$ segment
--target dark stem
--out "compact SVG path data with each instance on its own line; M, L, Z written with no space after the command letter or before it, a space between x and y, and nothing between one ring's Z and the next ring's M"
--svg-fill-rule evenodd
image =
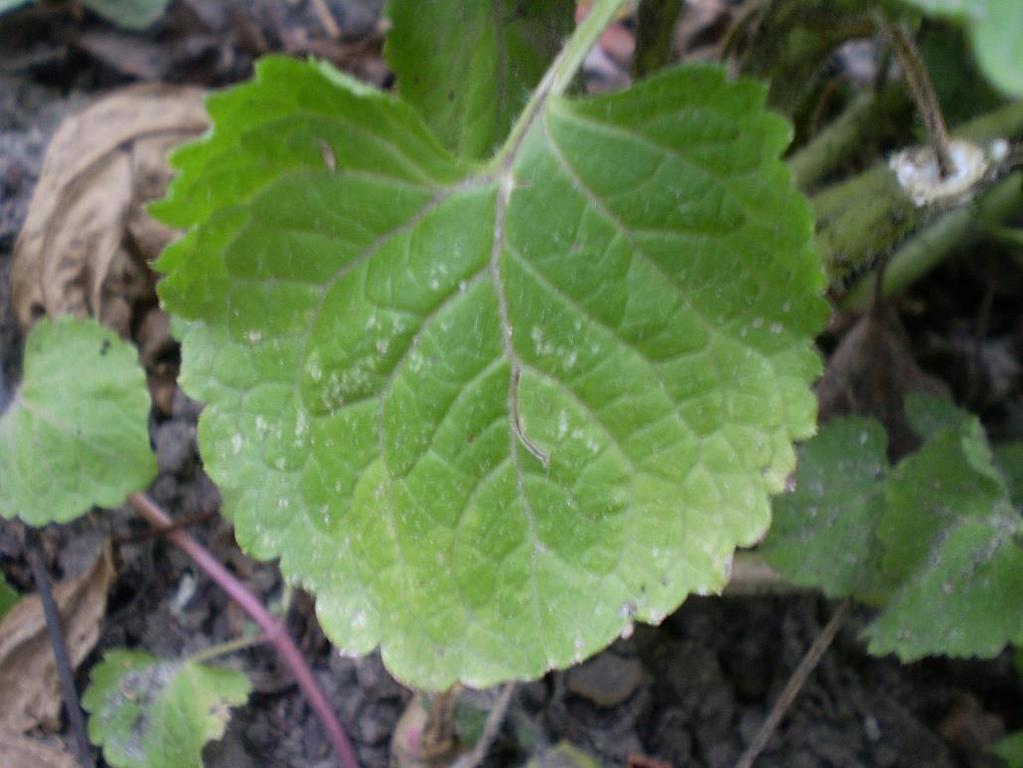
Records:
M326 731L328 737L344 768L359 768L358 760L347 736L304 658L281 624L275 620L257 598L218 560L186 531L173 528L171 519L159 506L145 495L136 493L129 496L128 501L135 510L154 527L166 529L165 537L183 551L214 581L225 591L260 628L274 646Z
M734 768L751 768L800 692L807 679L816 667L823 655L829 647L847 615L851 603L847 598L836 610L827 624L821 631L793 673L762 725L736 764Z
M84 716L80 706L71 665L63 635L59 611L53 596L51 582L46 568L44 552L38 534L34 529L28 528L25 534L25 543L33 575L40 597L50 643L54 654L57 672L79 762L85 768L94 768L95 763L87 734Z
M911 36L903 24L891 24L883 14L878 14L878 22L883 32L887 36L904 75L908 88L919 113L924 122L928 137L935 155L941 177L947 177L956 170L949 151L950 140L948 130L931 80L917 48Z
M671 60L675 26L681 10L682 4L681 0L641 0L637 13L637 21L636 44L632 69L633 75L638 78L652 73L666 66Z

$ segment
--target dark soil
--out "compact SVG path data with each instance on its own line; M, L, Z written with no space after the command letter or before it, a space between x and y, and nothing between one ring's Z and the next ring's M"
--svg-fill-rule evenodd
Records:
M633 755L654 758L676 767L725 768L733 764L835 606L806 593L779 597L693 598L659 627L638 627L634 635L578 668L520 686L487 764L516 765L565 739L609 765L625 765ZM854 614L814 673L757 765L762 767L871 766L898 768L995 765L981 748L1005 730L1023 726L1023 689L1007 656L985 663L929 661L909 666L868 656L857 635L866 614ZM314 622L311 598L297 593L288 600L275 565L253 563L238 551L227 523L215 515L219 494L202 471L194 437L198 407L178 392L170 416L152 421L151 432L161 470L150 494L174 516L212 513L191 530L271 605L288 605L287 620L368 768L388 765L390 735L412 693L391 679L376 656L354 661L333 652ZM177 657L238 636L246 621L215 586L195 571L189 560L124 511L96 513L72 526L46 531L54 574L73 571L86 541L110 532L115 537L118 574L98 647L78 673L81 686L104 650L119 646L143 648L160 656ZM16 55L0 54L0 359L0 409L6 404L19 367L21 341L11 317L6 278L11 251L40 167L45 144L61 117L96 93L133 77L79 51L68 54L51 27L39 22L49 33L30 45L22 32ZM920 289L941 317L909 317L915 347L1000 434L1018 436L1022 422L1017 379L1006 384L1006 367L1019 371L1020 316L1010 297L1020 295L1019 269L1009 284L945 269ZM223 659L250 674L255 689L248 705L236 711L224 738L206 749L210 768L269 766L324 768L334 764L321 728L270 649L256 647ZM0 521L0 568L19 589L30 590L18 524ZM245 75L253 56L240 45L228 55L209 43L215 62L199 80L209 85ZM334 11L371 29L375 4L334 2ZM976 295L991 295L979 358L963 339L976 339ZM162 75L196 80L196 60L177 50ZM176 2L174 13L217 12L218 2ZM148 46L184 46L167 28L143 38ZM280 4L299 16L309 3ZM256 3L258 21L269 13L267 3ZM108 29L96 19L86 19L87 29Z

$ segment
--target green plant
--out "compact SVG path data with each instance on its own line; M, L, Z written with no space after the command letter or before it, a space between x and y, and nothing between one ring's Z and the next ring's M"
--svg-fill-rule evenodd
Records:
M1023 130L1023 112L1012 104L963 128L984 162L965 197L915 200L886 163L839 182L815 195L816 251L811 209L781 158L793 131L765 106L766 88L708 65L665 69L616 94L580 96L576 70L622 0L599 0L557 55L574 4L392 0L388 58L397 75L397 96L373 90L327 65L269 56L258 64L253 80L207 101L215 128L176 153L178 176L165 199L151 206L160 220L185 231L156 267L165 275L158 292L183 343L182 387L206 405L198 431L205 470L218 482L239 541L252 556L279 559L289 581L316 593L318 617L329 637L346 652L379 648L397 677L423 688L482 686L570 665L631 630L633 621L658 622L689 594L721 590L736 546L752 545L768 530L771 496L783 490L796 465L793 443L812 437L817 407L810 387L822 368L812 339L825 326L827 281L833 295L852 307L901 289L924 268L898 256L913 247L932 256L1019 210L1019 177L995 140ZM999 446L993 453L976 418L938 399L909 398L908 417L923 446L892 467L886 456L886 436L879 422L858 416L832 421L802 447L792 493L774 499L774 528L763 554L792 581L853 597L877 609L866 635L873 653L991 655L1023 639L1023 445ZM153 478L146 426L148 401L132 352L108 331L72 320L39 323L27 342L26 374L18 399L0 421L0 513L35 525L70 520L98 505L130 503L157 527L170 522L137 492ZM227 707L244 702L249 686L239 673L116 650L95 671L86 700L93 740L102 743L110 764L200 765L202 744L223 732ZM765 29L784 29L784 72L819 69L819 56L878 20L910 78L938 164L949 138L896 3L847 0L836 37L804 38L806 20L794 3ZM791 160L801 186L814 187L847 162L880 93L858 99L840 134L820 134ZM277 625L209 554L178 530L166 536L196 559L277 643ZM350 748L295 649L278 644L350 765ZM981 53L980 16L969 23L984 71L1010 90L1012 77ZM894 288L884 278L848 285L880 257ZM455 56L437 26L459 26L464 34ZM942 226L944 249L923 237ZM663 60L667 37L650 35Z
M783 120L763 110L764 88L709 67L669 69L615 95L566 98L583 56L621 2L598 2L542 79L492 159L482 164L447 153L407 103L358 83L326 66L270 57L261 61L254 81L209 99L213 133L174 155L180 174L154 213L189 232L160 258L160 295L183 342L182 386L205 405L198 434L205 467L218 484L241 546L259 558L279 557L285 577L316 593L319 620L336 645L361 654L379 645L390 671L419 687L443 688L458 680L482 686L571 664L602 648L636 621L659 621L689 593L720 590L734 546L756 542L769 522L768 494L780 491L795 462L791 443L813 433L816 408L808 386L821 367L810 342L825 320L821 271L810 247L810 213L779 158L791 135ZM399 37L389 49L403 83Z
M102 746L107 762L115 768L202 768L201 752L205 742L221 738L229 717L229 708L247 701L251 686L245 675L234 670L205 666L192 661L178 663L157 659L145 653L118 650L107 653L103 661L93 669L91 685L83 698L83 706L90 712L89 735L93 742Z
M1023 638L1023 521L1020 510L1023 499L1011 496L1004 471L997 464L979 422L967 413L931 396L913 395L907 399L907 417L924 445L891 469L885 455L885 431L876 420L853 417L831 420L802 450L793 493L776 500L773 530L762 549L767 560L796 584L819 587L832 597L852 596L879 608L878 615L865 631L871 653L895 653L907 661L931 654L992 657ZM1019 452L1018 444L1001 455Z
M94 506L119 506L126 496L141 515L160 527L169 527L170 520L149 499L136 493L151 482L157 470L148 437L149 396L135 350L112 331L91 320L67 318L39 320L26 340L23 380L12 404L0 418L0 515L38 526L53 522L68 522L87 513ZM242 673L201 666L196 658L172 662L126 651L114 651L96 669L84 702L93 715L88 729L93 741L103 745L108 762L116 766L201 766L201 746L222 734L228 706L244 703L250 686ZM319 717L345 766L357 766L354 753L302 656L280 626L242 585L200 545L182 531L171 530L165 535L183 550L236 601L277 648ZM51 636L56 635L54 650L71 722L81 726L71 673L59 636L59 624L41 560L37 561L36 576ZM79 758L84 766L92 765L84 732L78 732ZM0 581L0 610L7 609L17 596ZM207 649L206 658L236 648Z

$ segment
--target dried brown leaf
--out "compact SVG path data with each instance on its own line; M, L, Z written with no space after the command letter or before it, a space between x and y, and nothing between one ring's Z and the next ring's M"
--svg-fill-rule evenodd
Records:
M104 97L64 121L53 136L24 226L15 245L11 273L12 308L22 328L27 329L39 316L69 314L93 316L135 342L140 329L160 329L160 338L146 337L143 361L151 374L159 372L159 364L172 344L165 324L146 319L148 314L159 311L154 292L155 278L147 265L175 234L149 217L143 205L162 195L171 174L166 161L167 152L176 145L205 131L208 125L200 88L152 84L124 88Z
M52 730L59 729L62 701L54 658L47 634L44 615L38 594L23 598L8 612L0 623L0 728L15 733L23 733L39 726ZM90 652L98 638L101 622L105 614L108 590L115 576L110 547L107 543L90 567L78 577L58 583L54 588L54 597L60 613L65 641L72 666L77 667Z
M945 384L920 368L914 359L907 335L895 311L888 307L880 307L861 317L843 338L829 360L817 388L821 422L834 416L853 414L873 416L885 425L889 438L889 452L894 459L904 455L918 446L918 440L909 425L904 412L904 397L911 392L922 392L946 398L950 395Z
M0 728L0 752L3 768L75 768L78 764L74 756L60 746L23 736Z

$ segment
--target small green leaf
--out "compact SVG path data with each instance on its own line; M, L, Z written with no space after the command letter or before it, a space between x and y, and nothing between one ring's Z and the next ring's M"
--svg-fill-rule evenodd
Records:
M990 451L978 421L972 418L958 428L937 432L921 450L901 461L885 486L885 511L877 530L884 549L883 565L886 576L901 584L880 616L867 630L871 653L896 652L904 661L933 653L963 656L993 656L1019 636L1023 625L1023 551L1017 541L1023 530L1023 519L1010 503L1006 486L991 462Z
M0 575L0 619L10 610L13 605L19 601L20 596Z
M95 506L112 507L122 503L126 495L146 487L157 471L148 436L149 394L134 348L94 321L63 317L54 320L42 319L33 328L26 341L23 382L7 412L0 419L0 515L9 518L18 517L32 525L71 521Z
M211 98L212 135L177 154L180 176L156 211L190 231L162 256L160 294L183 336L182 386L207 405L198 427L201 450L243 547L260 558L281 557L282 572L317 594L319 618L332 641L349 651L366 652L378 644L392 673L422 688L444 688L458 679L483 687L503 679L534 677L600 650L635 620L660 621L689 593L719 590L735 545L756 542L769 523L768 495L780 491L795 462L792 443L815 430L815 403L808 386L821 368L811 341L826 317L820 266L810 247L811 217L779 157L791 134L783 120L763 110L764 88L711 68L673 69L617 94L575 100L542 91L495 161L472 167L446 153L409 106L325 67L272 57L260 63L255 81Z
M193 663L163 660L141 652L115 650L107 653L104 660L92 670L91 683L82 700L83 706L90 714L88 728L90 740L102 747L105 760L115 768L202 768L202 750L205 744L222 736L230 715L230 708L246 703L251 687L248 678L239 671Z
M493 0L466 2L462 0L390 0L386 11L393 24L387 38L385 53L397 76L397 87L404 100L417 108L443 144L457 154L479 159L489 154L506 135L512 123L573 26L575 0Z
M1023 95L1023 3L1018 0L906 0L910 3L930 14L960 19L966 24L971 37L973 50L983 71L992 82L1008 94Z
M794 492L775 498L774 519L770 534L760 549L768 562L794 584L817 587L833 598L872 592L878 564L876 528L882 507L882 478L888 467L885 430L876 420L856 417L834 419L823 426L819 434L801 447Z
M161 16L169 0L83 0L83 4L98 15L119 26L129 29L143 29L151 25Z
M1003 760L1006 768L1023 768L1023 732L1017 732L1004 738L992 745L991 750Z

